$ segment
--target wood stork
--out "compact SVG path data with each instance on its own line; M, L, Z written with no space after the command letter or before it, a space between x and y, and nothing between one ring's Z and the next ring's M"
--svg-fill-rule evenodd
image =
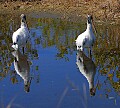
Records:
M13 33L12 39L13 43L12 47L16 50L18 50L21 46L23 49L23 54L24 52L24 48L30 35L29 32L27 25L26 19L26 15L22 14L21 14L20 18L21 16L21 26L18 30Z
M96 91L94 85L94 79L96 72L96 67L94 63L91 59L92 58L88 58L83 52L84 51L78 51L77 54L76 61L77 67L78 65L79 70L87 80L89 84L89 89L91 97L92 96L94 96Z
M89 47L89 48L90 52L89 50L91 56L91 49L95 41L95 38L92 27L92 21L93 19L91 15L88 15L87 18L87 27L86 31L81 34L77 37L76 42L77 50L85 51L84 50L85 47Z

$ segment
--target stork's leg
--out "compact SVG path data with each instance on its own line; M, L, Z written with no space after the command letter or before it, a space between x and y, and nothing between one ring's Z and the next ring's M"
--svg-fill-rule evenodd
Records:
M92 48L90 46L89 51L89 58L92 58L92 54L91 51L92 53Z
M17 58L15 57L14 61L15 59L15 62L17 62Z
M23 51L23 55L24 53L24 47L22 49Z

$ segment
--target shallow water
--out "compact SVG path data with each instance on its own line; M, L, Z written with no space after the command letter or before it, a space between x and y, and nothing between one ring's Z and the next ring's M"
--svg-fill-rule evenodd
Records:
M120 50L119 43L120 29L120 25L115 25L103 23L104 24L96 23L95 26L97 31L96 38L96 42L93 48L92 55L92 59L88 59L88 50L86 49L84 53L80 53L76 51L76 47L74 41L79 34L85 30L86 26L86 21L76 22L65 21L57 18L37 17L28 15L27 19L31 35L24 55L23 55L22 51L18 52L14 52L11 47L12 41L11 39L13 31L17 30L20 25L20 20L19 16L15 16L11 19L9 15L5 15L0 17L0 51L0 86L0 108L41 108L97 108L108 108L119 108L120 104L119 102L120 98ZM96 90L95 96L91 96L89 90L89 84L85 76L89 76L93 75L94 81L94 87ZM19 72L19 67L23 67L27 72ZM27 85L23 78L28 80ZM82 72L86 69L86 73ZM19 62L17 62L17 56Z

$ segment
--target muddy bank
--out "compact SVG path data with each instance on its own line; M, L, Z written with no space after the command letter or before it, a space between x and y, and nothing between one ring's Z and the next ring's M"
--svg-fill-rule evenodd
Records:
M20 1L14 1L10 2L10 1L5 2L1 2L0 5L0 14L6 14L16 15L21 13L32 14L39 17L42 15L42 16L46 16L58 17L64 19L76 21L79 21L81 17L85 18L87 14L92 14L95 20L104 21L109 21L119 23L120 21L120 2L117 0L112 0L108 2L109 1L104 2L104 0L99 1L95 0L69 0L71 1L65 0L67 1L61 0L56 1L54 0L43 0L39 1L31 1L33 2L28 1L24 2Z

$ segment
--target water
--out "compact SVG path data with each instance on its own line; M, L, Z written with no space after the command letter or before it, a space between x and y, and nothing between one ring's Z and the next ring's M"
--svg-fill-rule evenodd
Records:
M66 21L56 18L44 17L37 17L32 15L28 15L27 19L31 35L30 41L28 42L26 50L25 55L22 54L22 51L18 52L14 52L11 47L12 41L11 39L13 31L20 27L19 16L1 15L0 22L0 51L0 86L0 108L41 108L90 108L108 108L119 108L120 104L119 102L120 98L120 65L119 61L120 55L119 39L120 31L119 33L120 25L109 25L105 23L101 24L100 23L96 23L97 34L96 38L96 42L93 48L92 56L92 60L88 58L88 49L85 50L85 55L76 51L76 47L74 41L79 34L85 30L86 25L85 21L78 22L74 22ZM84 70L91 73L94 77L94 88L96 88L95 96L91 96L89 89L89 84L85 76ZM20 67L26 68L26 72L22 72L20 73L16 71ZM19 57L19 62L16 61L18 55ZM22 79L27 79L28 81L27 83ZM90 76L87 73L86 76ZM93 70L92 72L89 70Z

